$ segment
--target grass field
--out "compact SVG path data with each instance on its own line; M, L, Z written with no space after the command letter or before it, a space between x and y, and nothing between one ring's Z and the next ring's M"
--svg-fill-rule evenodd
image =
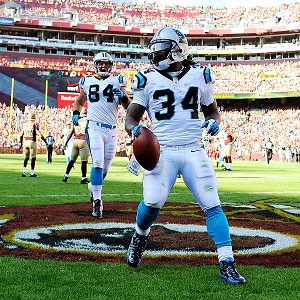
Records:
M16 258L12 256L0 257L0 299L86 299L201 299L292 299L300 299L300 268L269 268L258 266L238 266L238 270L248 280L245 286L231 286L218 279L218 267L214 265L199 266L177 265L168 265L144 264L138 269L130 269L126 264L79 262L63 262L40 259L36 260ZM1 191L0 206L18 206L78 203L89 201L86 186L79 184L81 178L79 162L72 171L67 185L62 182L66 164L63 156L54 156L53 164L47 164L45 155L38 155L36 171L40 178L21 178L23 155L8 155L0 154L0 187ZM233 172L226 172L216 169L218 179L220 198L223 203L237 203L250 204L262 200L267 200L275 204L290 205L300 209L300 164L272 162L269 166L263 162L233 161ZM105 202L131 201L138 202L142 197L142 174L137 177L126 171L127 159L116 157L103 189L103 198ZM169 197L168 202L195 202L182 179L178 179Z

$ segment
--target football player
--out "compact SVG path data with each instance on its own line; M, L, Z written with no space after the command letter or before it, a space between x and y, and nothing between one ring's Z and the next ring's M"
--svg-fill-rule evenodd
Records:
M39 126L36 122L36 117L34 113L32 113L28 119L24 122L22 130L20 136L20 148L21 150L23 146L23 152L25 156L25 158L23 164L23 168L22 177L26 177L26 169L28 162L31 156L31 166L30 177L40 177L34 172L36 162L37 150L38 150L37 145L37 136L39 135L41 138L45 143L47 145L45 138L39 130Z
M81 162L81 174L82 172L81 184L88 184L89 182L86 176L87 174L87 167L89 155L89 151L88 146L86 141L85 132L87 120L86 119L87 113L86 115L87 110L84 106L81 110L80 118L78 122L78 126L73 125L72 130L70 131L65 143L64 148L66 148L68 143L71 138L73 138L72 145L71 158L67 166L65 174L62 181L66 183L69 177L69 173L70 173L79 155L80 156Z
M221 169L227 171L232 171L232 159L233 145L234 143L237 139L237 137L233 132L228 123L225 127L225 131L224 148L224 159L226 163L226 167Z
M101 196L103 181L109 170L113 159L115 155L117 146L117 120L118 106L121 105L126 109L130 103L130 99L126 90L126 84L125 79L122 75L112 74L111 73L114 62L111 55L106 52L100 52L93 58L93 66L95 71L95 75L86 75L79 80L80 93L74 104L73 111L73 124L77 127L80 116L80 110L86 101L88 102L87 115L87 123L86 138L89 148L92 160L92 165L90 174L91 188L91 199L93 206L92 215L96 218L102 218L103 205Z
M139 123L146 109L152 123L152 129L160 144L161 154L157 166L151 171L144 170L143 185L143 192L144 198L140 203L137 210L135 230L127 252L126 259L129 266L138 267L142 261L142 255L146 248L151 226L157 218L179 173L180 174L205 214L208 233L216 245L220 267L220 278L232 284L242 284L246 281L236 270L227 218L221 207L216 177L212 164L201 142L202 131L205 127L207 134L214 136L218 134L221 117L215 100L213 96L213 87L214 79L209 68L195 64L188 55L188 44L185 35L177 29L167 27L159 30L152 39L149 46L150 50L149 59L154 68L145 70L137 73L134 78L132 87L134 94L132 103L128 107L125 122L125 130L132 135L133 139L139 136L142 125ZM201 124L201 109L205 119Z

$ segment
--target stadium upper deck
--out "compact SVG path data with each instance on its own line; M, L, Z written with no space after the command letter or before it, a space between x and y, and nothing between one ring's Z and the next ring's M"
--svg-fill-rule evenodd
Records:
M147 61L147 45L154 32L162 26L172 26L179 27L188 36L190 47L190 53L194 55L196 60L209 62L240 61L279 59L300 59L300 20L299 15L300 3L284 4L278 7L262 7L246 8L240 7L231 9L195 6L191 7L174 7L150 5L124 4L118 6L114 2L73 0L63 1L22 1L4 3L0 10L0 51L69 56L90 57L100 50L109 50L117 61Z

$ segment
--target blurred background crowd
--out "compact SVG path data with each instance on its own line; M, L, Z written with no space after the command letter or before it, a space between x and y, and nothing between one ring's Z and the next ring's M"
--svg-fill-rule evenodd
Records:
M265 142L270 138L274 145L274 152L280 161L284 161L295 162L297 156L300 152L300 109L296 105L291 107L271 108L245 110L232 108L226 110L222 109L222 126L229 125L232 131L237 135L237 139L234 145L234 151L236 158L252 160L259 156L254 154L262 154ZM3 103L0 103L0 148L19 149L19 135L23 124L27 117L32 113L36 113L36 120L45 136L50 132L54 137L55 141L54 151L58 154L62 153L61 149L64 144L62 132L64 127L71 129L72 111L72 107L58 108L46 108L42 105L36 107L35 105L27 106L22 110L15 104L12 116L10 113L10 107ZM125 110L120 107L118 119L118 144L117 155L121 155L126 156L126 141L129 137L124 128ZM220 142L219 136L210 139L210 143L208 149L209 154L212 159L216 159L218 154ZM46 148L41 139L39 139L39 149L45 149ZM145 114L143 121L145 124L149 121ZM12 117L12 128L9 125L11 117Z

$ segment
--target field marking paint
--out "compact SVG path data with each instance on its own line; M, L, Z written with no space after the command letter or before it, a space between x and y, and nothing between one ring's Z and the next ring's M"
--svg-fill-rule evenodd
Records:
M30 248L42 248L47 250L66 251L86 251L94 253L111 254L120 254L125 252L127 248L122 243L126 234L134 228L134 223L125 223L110 222L106 223L85 223L69 224L28 229L15 232L12 238L15 243ZM261 230L236 227L231 227L231 234L237 236L269 238L273 243L259 247L239 250L234 251L237 254L241 254L245 255L276 252L288 250L299 246L297 239L289 235L265 230ZM62 240L59 239L51 245L46 242L45 236L49 236L53 241L53 237L57 235L56 232L71 230L86 230L99 231L98 236L102 238L100 243L93 243L91 239L87 238L78 238ZM199 251L191 249L183 249L181 250L174 249L152 250L146 250L145 254L150 256L173 255L181 256L190 255L215 255L216 251ZM198 233L207 232L206 226L189 224L188 225L178 224L157 224L152 227L162 227L180 233L196 232ZM110 244L104 241L107 237L107 233L114 242ZM107 230L113 231L108 233ZM43 240L40 239L42 235Z

